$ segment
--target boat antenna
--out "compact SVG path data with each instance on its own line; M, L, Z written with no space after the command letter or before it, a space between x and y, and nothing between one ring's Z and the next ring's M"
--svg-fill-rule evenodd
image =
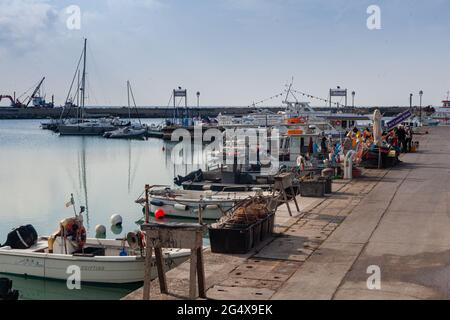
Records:
M289 95L291 93L292 85L293 87L294 77L292 77L291 82L288 87L286 94L286 98L285 100L287 103Z
M74 196L72 192L70 202L74 211L75 217L77 217L77 213L76 210Z

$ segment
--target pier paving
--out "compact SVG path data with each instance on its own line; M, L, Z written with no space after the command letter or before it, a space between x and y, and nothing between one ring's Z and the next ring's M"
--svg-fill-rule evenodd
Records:
M205 268L208 299L395 299L399 298L416 299L448 299L450 290L450 212L449 208L450 186L450 130L444 127L430 128L430 134L418 137L422 147L418 153L403 155L401 166L388 170L364 170L364 177L349 182L339 181L332 184L335 192L332 196L321 199L299 197L302 212L291 218L284 205L278 210L276 223L276 237L263 243L253 253L238 256L212 254L209 250L205 250ZM188 297L189 263L185 263L167 274L171 296L159 295L157 282L152 282L152 299L171 299ZM381 290L369 290L366 283L369 276L367 268L374 265L381 268ZM142 290L129 294L125 299L142 299Z

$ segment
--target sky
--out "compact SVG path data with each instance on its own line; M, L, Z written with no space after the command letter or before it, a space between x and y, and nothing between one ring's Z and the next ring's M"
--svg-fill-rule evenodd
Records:
M173 89L180 86L189 90L189 105L196 105L196 92L201 91L200 104L206 106L246 106L282 92L292 80L294 88L312 95L327 98L329 89L339 86L356 92L355 104L367 106L409 105L409 94L414 93L414 104L418 106L418 91L424 90L423 105L439 105L450 88L450 0L200 0L0 0L0 94L23 93L45 76L46 80L44 89L48 97L54 93L57 105L64 103L81 52L84 37L88 38L88 105L127 105L126 81L130 80L138 105L167 106ZM367 8L376 4L380 9L380 29L370 30L367 26ZM67 20L72 16L65 10L73 4L80 8L80 30L67 28ZM278 105L283 101L279 98L270 100L265 104ZM320 107L325 103L298 97Z

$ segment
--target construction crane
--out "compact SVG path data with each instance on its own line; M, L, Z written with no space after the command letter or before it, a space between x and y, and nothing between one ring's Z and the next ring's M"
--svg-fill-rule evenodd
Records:
M45 77L43 77L41 81L38 84L32 94L29 98L27 102L24 106L25 108L29 107L30 104L36 96L36 95L39 91L42 85L45 80Z
M17 100L16 102L13 97L9 95L0 95L0 102L4 99L9 99L11 103L11 107L18 108L23 107L22 103L21 103Z
M0 95L0 103L2 99L9 99L11 102L11 107L18 108L28 108L33 100L35 97L36 99L37 94L40 90L44 81L45 81L45 77L43 77L38 84L34 89L33 93L29 96L27 102L25 103L20 102L21 98L23 96L29 92L31 88L24 93L21 97L20 97L16 99L9 95Z

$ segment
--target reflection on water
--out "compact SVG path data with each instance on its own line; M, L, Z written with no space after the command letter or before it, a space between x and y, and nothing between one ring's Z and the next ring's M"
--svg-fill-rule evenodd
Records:
M0 187L1 207L0 242L4 242L9 231L14 227L26 224L33 224L40 235L47 235L55 231L60 220L73 215L73 208L64 208L72 192L77 206L86 206L87 211L85 216L87 232L91 237L95 236L95 225L100 224L107 226L107 238L119 238L139 227L134 223L142 217L141 207L133 203L143 191L145 184L158 185L172 185L174 175L184 175L199 168L195 165L175 166L171 161L170 151L173 146L155 138L145 141L108 140L101 137L60 137L56 134L39 129L40 121L0 120ZM17 281L20 285L33 287L37 284L46 288L49 296L60 289L68 291L63 283L29 279L25 281ZM111 230L109 219L112 214L120 214L123 218L123 231ZM161 120L147 122L160 124Z
M6 275L7 277L13 281L13 286L15 290L19 290L19 299L22 300L118 300L122 298L130 292L139 288L142 284L110 285L103 285L83 284L81 290L68 290L65 281L50 280L46 280L35 278L30 278Z

